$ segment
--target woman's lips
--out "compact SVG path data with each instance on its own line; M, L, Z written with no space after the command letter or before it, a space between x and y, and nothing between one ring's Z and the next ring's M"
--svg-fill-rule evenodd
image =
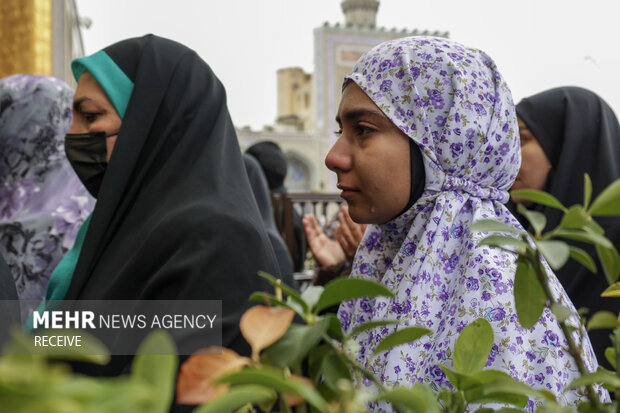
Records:
M360 192L360 191L354 188L343 185L338 184L337 186L341 191L340 197L341 196L344 200L345 199L354 195L355 194Z

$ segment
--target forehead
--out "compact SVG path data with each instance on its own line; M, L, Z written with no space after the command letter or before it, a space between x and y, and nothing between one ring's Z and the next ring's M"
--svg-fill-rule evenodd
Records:
M92 99L98 99L111 104L105 92L99 84L95 79L88 71L84 71L78 80L75 95L75 100L85 97Z
M350 80L344 88L338 111L339 114L355 109L365 108L366 109L379 109L369 96L355 83Z

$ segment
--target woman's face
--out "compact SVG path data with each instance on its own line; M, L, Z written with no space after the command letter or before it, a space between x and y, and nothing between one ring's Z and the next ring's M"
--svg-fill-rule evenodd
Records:
M518 117L518 121L521 144L522 161L521 166L511 190L526 189L534 189L541 190L544 188L548 174L551 168L551 164L542 147L522 119ZM518 197L512 197L513 202L518 203L522 203L528 207L533 203Z
M106 145L107 153L106 160L109 162L117 137L122 121L117 112L104 91L92 75L85 70L78 81L73 103L73 121L69 133L74 134L79 134L95 132L105 132L109 135L115 135L106 138Z
M409 146L409 138L392 123L374 103L355 83L351 82L344 89L336 120L340 126L340 136L325 159L326 166L338 175L338 188L342 190L341 197L347 201L350 215L355 222L380 224L389 221L402 211L408 203L411 189L411 172Z

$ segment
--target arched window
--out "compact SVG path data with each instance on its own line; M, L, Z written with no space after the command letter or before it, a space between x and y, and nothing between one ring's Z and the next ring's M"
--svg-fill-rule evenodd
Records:
M307 161L297 154L287 151L286 156L288 163L288 174L285 182L288 192L308 192L311 188L311 169Z

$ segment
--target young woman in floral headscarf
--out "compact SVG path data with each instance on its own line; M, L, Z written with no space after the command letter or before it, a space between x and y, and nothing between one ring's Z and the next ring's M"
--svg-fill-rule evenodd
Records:
M573 358L564 351L566 340L554 315L546 309L538 323L530 330L523 329L517 320L513 292L516 255L497 248L477 245L483 234L470 231L472 222L486 218L520 226L504 205L520 165L519 136L515 111L510 92L492 60L484 53L445 39L426 37L411 37L390 41L376 46L359 59L351 74L346 76L337 120L341 127L339 138L326 158L326 165L338 174L338 185L349 206L350 215L357 223L370 223L355 257L351 276L376 280L388 286L396 295L395 299L380 298L355 300L342 304L338 313L346 331L371 320L398 319L398 325L366 331L354 336L360 347L355 356L388 386L426 382L436 389L450 384L438 364L452 365L452 354L458 333L469 323L480 317L487 318L494 330L494 344L486 367L505 371L522 382L552 391L565 403L573 403L581 397L576 391L562 392L579 373ZM431 335L373 356L376 345L389 333L408 326L424 326L434 331ZM551 274L552 291L566 305L574 309L555 277ZM587 368L593 371L598 366L587 337L584 342Z

